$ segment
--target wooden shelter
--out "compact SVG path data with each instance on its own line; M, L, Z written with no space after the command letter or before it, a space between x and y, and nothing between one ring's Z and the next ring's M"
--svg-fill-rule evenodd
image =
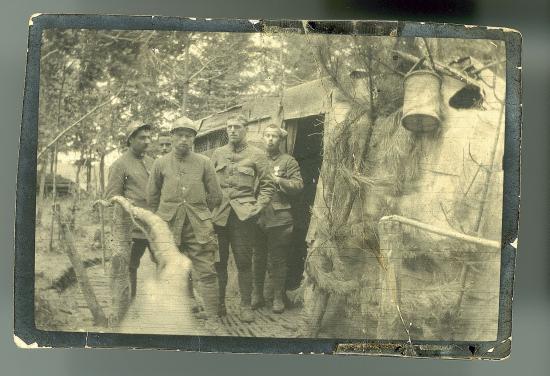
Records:
M259 98L199 120L200 129L195 150L209 154L212 149L225 144L224 129L227 118L240 112L250 119L248 136L251 143L260 144L263 128L274 121L289 131L286 148L299 162L305 182L304 197L296 201L297 247L306 239L307 253L296 251L306 263L300 290L304 305L304 335L349 338L377 338L402 340L495 340L497 331L500 277L500 243L502 215L504 128L504 80L489 69L469 69L470 75L463 71L441 71L441 124L434 132L414 133L401 125L401 110L371 123L367 115L358 115L354 106L327 77L284 90L282 100L278 97Z

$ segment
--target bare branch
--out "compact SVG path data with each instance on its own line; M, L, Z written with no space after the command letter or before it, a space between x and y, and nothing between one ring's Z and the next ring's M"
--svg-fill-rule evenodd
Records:
M42 56L40 60L43 61L48 57L53 54L59 52L59 50L57 49L56 49L49 51L49 52Z
M124 87L124 84L114 95L107 100L98 105L62 131L45 147L38 153L37 158L38 159L52 146L62 137L69 131L79 124L85 119L92 114L102 107L108 104L116 98L120 94Z

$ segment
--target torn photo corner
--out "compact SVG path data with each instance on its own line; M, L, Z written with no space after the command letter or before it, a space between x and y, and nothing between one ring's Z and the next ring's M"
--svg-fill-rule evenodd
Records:
M216 352L357 354L440 358L503 359L510 355L513 286L519 216L521 111L521 35L505 28L430 23L367 21L289 21L181 18L156 16L38 15L31 17L17 185L15 283L15 343L21 347L125 347Z

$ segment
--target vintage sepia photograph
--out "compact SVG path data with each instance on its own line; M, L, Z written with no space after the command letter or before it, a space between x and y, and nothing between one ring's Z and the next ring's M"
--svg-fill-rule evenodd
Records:
M276 338L336 338L390 340L411 344L417 341L496 341L500 321L507 53L504 40L314 33L305 28L291 32L265 26L260 32L229 32L47 28L41 34L40 55L34 272L34 324L42 331Z

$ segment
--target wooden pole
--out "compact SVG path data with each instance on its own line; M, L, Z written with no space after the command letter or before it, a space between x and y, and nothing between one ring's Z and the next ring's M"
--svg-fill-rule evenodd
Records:
M502 104L499 116L496 136L492 146L491 154L490 168L487 173L485 184L483 187L482 196L480 203L480 208L476 216L475 225L475 230L478 235L481 235L481 221L482 219L489 188L491 182L493 167L495 162L498 143L500 137L501 127L503 122L502 119L504 112L504 104ZM465 290L468 276L470 275L470 266L466 262L462 267L460 278L461 288L459 296L457 300L457 307L460 308L464 299Z
M431 69L434 70L435 70L435 65L433 57L429 46L426 38L424 37L422 37L422 41L423 40L430 63Z
M378 226L378 231L380 242L380 250L381 272L379 275L380 293L379 300L379 313L376 331L378 338L402 338L404 333L406 334L410 344L410 334L409 329L406 324L400 308L401 300L401 286L400 279L402 259L400 253L403 247L403 238L402 221L396 220L395 216L388 216L380 219Z
M56 183L57 167L58 159L57 154L58 156L57 143L54 149L53 163L52 186L52 209L50 227L49 247L49 251L52 252L53 248L54 227L55 221L55 212L57 208L56 195L57 197Z
M443 236L452 238L470 243L472 243L483 246L499 249L501 248L501 244L499 241L495 241L473 236L468 235L451 230L449 230L423 223L419 221L412 219L396 215L389 215L391 216L386 216L380 219L380 222L394 221L427 231L428 232Z
M106 256L105 233L105 227L104 208L101 204L99 207L99 211L101 226L101 230L100 237L102 253L102 265L106 273L106 262L105 264ZM102 199L104 198L105 184L105 178L104 174L105 164L105 154L104 152L100 155L99 168L99 177L100 183L99 181L100 198Z
M69 227L69 221L65 218L62 219L61 213L58 211L56 212L59 225L62 235L62 244L69 258L75 272L77 281L94 319L94 324L103 326L107 325L107 319L103 310L98 302L92 286L89 280L86 270L78 253L76 248L74 239Z
M480 234L481 220L482 220L488 193L489 187L491 182L492 174L494 167L500 136L501 131L503 123L504 107L505 107L503 102L499 115L497 130L491 150L491 158L489 166L489 169L486 174L486 178L482 193L480 208L476 216L475 225L475 230L478 235Z

